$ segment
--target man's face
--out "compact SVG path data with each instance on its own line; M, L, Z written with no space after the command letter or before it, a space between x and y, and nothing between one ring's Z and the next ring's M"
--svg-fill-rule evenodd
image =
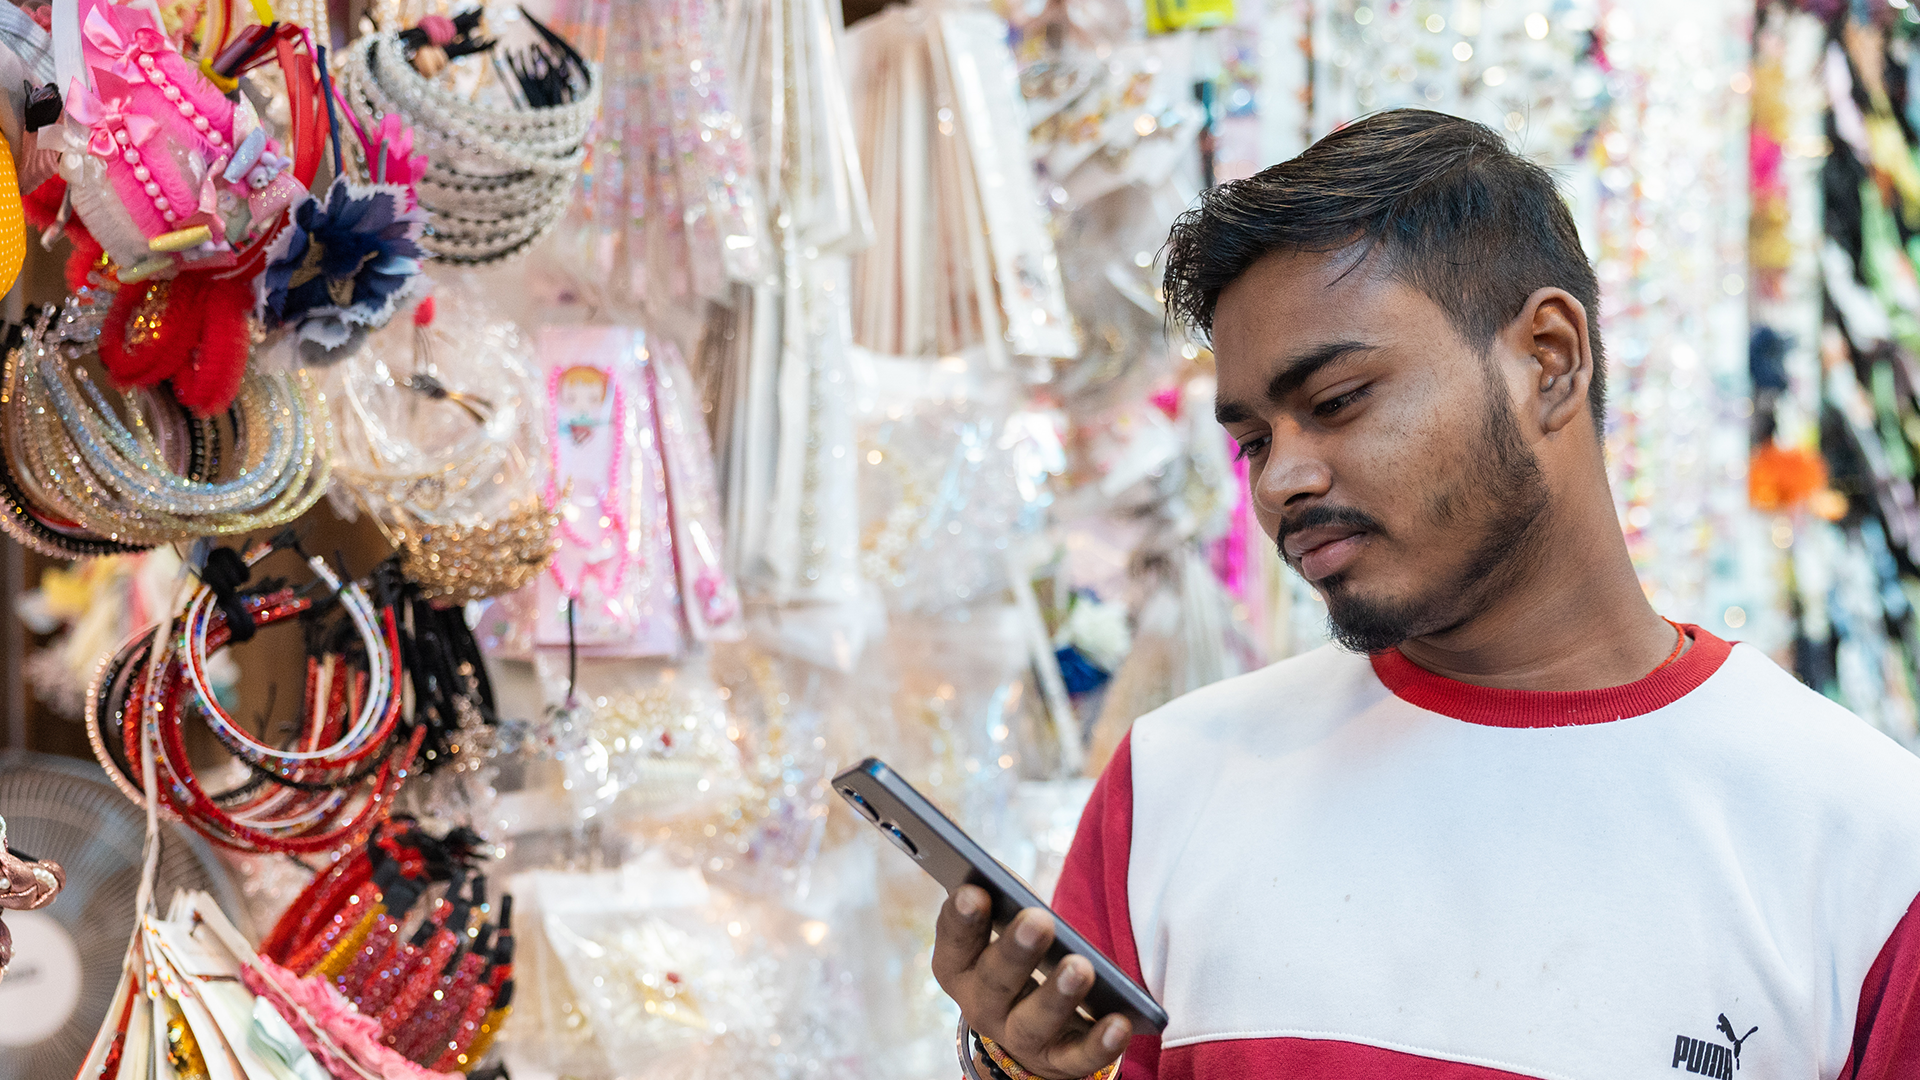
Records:
M1283 253L1260 260L1220 295L1213 326L1220 418L1249 460L1255 514L1285 560L1327 600L1334 637L1351 650L1370 652L1457 627L1485 611L1533 566L1547 516L1550 493L1516 418L1500 358L1464 342L1440 307L1419 290L1367 265L1343 276L1353 256Z

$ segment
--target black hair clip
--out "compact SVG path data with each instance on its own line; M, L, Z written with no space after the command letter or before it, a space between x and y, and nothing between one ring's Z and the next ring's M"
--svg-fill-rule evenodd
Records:
M591 72L584 59L570 43L521 7L521 15L542 40L504 58L496 54L496 61L506 68L520 89L523 103L530 108L550 108L575 102L591 84Z
M231 548L215 546L208 552L205 563L199 570L199 577L213 591L216 605L224 615L233 642L239 643L251 640L257 628L242 600L240 590L251 578L251 570L240 553Z
M58 121L63 113L63 104L60 92L53 84L34 86L24 82L26 89L24 117L26 131L35 132Z

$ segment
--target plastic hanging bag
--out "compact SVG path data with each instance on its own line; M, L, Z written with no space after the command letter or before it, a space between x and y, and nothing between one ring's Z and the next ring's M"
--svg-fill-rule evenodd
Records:
M717 1069L720 1041L763 1043L774 1033L778 965L773 957L747 949L742 924L717 918L724 899L712 891L697 868L678 869L656 858L640 860L619 871L590 874L541 873L516 883L516 889L537 895L545 946L558 961L576 1003L605 1054L610 1075L626 1075L635 1062L646 1062L648 1076L689 1080L730 1074Z

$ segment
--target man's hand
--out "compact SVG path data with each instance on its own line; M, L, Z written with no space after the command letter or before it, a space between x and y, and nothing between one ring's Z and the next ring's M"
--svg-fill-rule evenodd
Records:
M1034 986L1031 976L1054 939L1053 920L1044 909L1023 910L996 940L991 940L988 893L975 886L963 886L950 895L939 914L932 968L941 986L959 1005L971 1028L999 1044L1025 1070L1049 1080L1076 1080L1094 1073L1120 1056L1131 1033L1127 1019L1113 1014L1091 1026L1075 1012L1094 982L1093 967L1085 957L1070 956L1060 963L1045 986Z

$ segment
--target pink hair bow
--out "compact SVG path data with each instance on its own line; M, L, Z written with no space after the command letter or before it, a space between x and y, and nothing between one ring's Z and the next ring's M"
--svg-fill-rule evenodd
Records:
M137 55L167 50L169 46L165 37L149 24L136 26L129 35L119 17L121 9L113 7L96 7L90 10L84 21L83 34L89 44L111 63L110 70L128 83L140 83L146 81L136 60Z
M87 143L88 150L99 157L112 160L120 153L113 135L117 129L125 129L132 145L137 146L146 142L158 128L158 122L133 110L133 106L123 82L120 92L104 99L95 92L85 89L76 78L71 85L66 101L66 111L75 119L89 127L91 133ZM97 71L103 84L112 77Z

